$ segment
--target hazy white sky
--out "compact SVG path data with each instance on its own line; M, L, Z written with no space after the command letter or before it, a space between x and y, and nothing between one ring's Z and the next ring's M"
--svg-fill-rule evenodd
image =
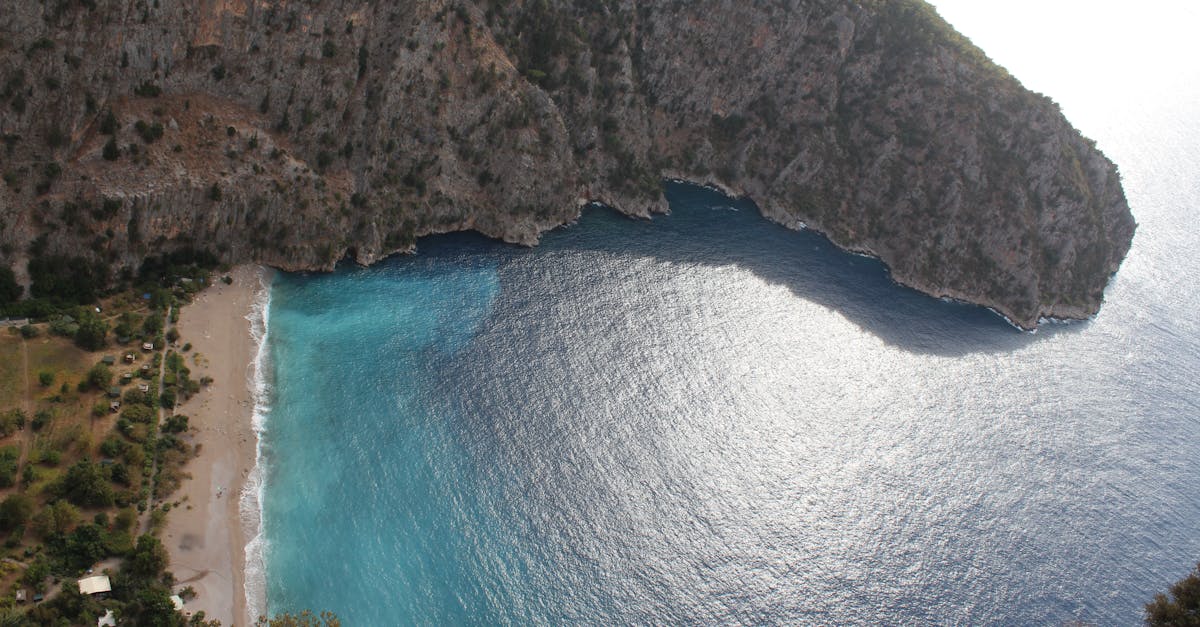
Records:
M1127 0L931 0L945 18L1033 89L1049 92L1040 82L1052 78L1058 83L1070 74L1077 74L1077 82L1110 82L1117 76L1126 86L1130 80L1159 82L1172 74L1200 81L1200 47L1197 35L1200 30L1200 4L1193 0L1144 0L1134 3Z
M1136 3L1123 0L930 0L947 20L1029 87L1059 101L1072 120L1083 125L1113 122L1113 111L1159 107L1167 100L1200 100L1200 3L1195 0L1142 0ZM1105 99L1107 120L1088 120L1101 111L1092 104L1097 99Z

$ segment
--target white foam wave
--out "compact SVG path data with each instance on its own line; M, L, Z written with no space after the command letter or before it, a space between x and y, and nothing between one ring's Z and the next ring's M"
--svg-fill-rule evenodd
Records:
M251 624L257 617L267 612L265 559L266 541L263 535L262 522L263 495L265 474L262 461L262 435L270 408L269 350L267 341L269 330L269 310L271 298L271 276L265 272L260 275L261 283L247 318L250 323L250 334L258 347L248 376L247 385L253 396L254 406L251 423L256 439L255 463L242 488L239 505L243 536L249 539L245 547L245 569L244 588L248 617L241 617Z

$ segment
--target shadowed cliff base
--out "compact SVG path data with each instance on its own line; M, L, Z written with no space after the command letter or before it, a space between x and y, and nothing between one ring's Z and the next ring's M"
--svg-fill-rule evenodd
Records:
M578 221L545 234L537 248L506 245L477 233L453 233L419 238L415 255L433 260L476 255L494 259L515 273L538 272L533 258L562 251L609 253L629 260L648 259L680 267L736 267L750 272L765 282L786 288L795 296L835 312L887 344L912 353L952 357L969 354L1011 352L1057 334L1079 332L1089 323L1042 325L1036 334L1021 332L985 307L937 299L892 281L885 264L875 259L843 251L822 235L811 230L793 231L763 219L750 199L732 199L717 190L673 181L665 186L672 213L638 220L597 203L585 207ZM382 263L403 265L415 259L403 254ZM344 265L342 271L357 271Z

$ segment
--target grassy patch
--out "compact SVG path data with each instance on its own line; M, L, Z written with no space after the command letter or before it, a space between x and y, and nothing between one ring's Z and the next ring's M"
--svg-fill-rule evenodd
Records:
M36 373L44 370L56 373L55 380L60 383L65 382L77 382L92 365L95 359L92 355L68 342L44 337L28 341L29 359L29 369L31 373Z
M9 334L6 330L0 332L0 410L19 406L24 389L21 379L21 369L22 365L21 348L22 339L18 336Z

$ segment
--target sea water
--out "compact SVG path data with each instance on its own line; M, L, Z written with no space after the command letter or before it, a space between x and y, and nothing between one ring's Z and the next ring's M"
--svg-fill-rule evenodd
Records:
M1127 99L1065 100L1064 108L1119 164L1141 228L1096 320L1019 333L986 309L939 301L894 285L879 262L839 252L818 234L788 231L760 219L754 207L693 186L668 185L672 215L639 222L591 207L577 224L549 233L537 249L510 247L467 234L422 239L417 255L324 275L279 275L271 288L262 445L264 594L271 611L333 610L348 624L937 623L1054 624L1075 619L1102 624L1135 624L1145 601L1187 572L1200 555L1200 265L1195 212L1200 203L1200 135L1195 82L1161 83L1140 108Z

